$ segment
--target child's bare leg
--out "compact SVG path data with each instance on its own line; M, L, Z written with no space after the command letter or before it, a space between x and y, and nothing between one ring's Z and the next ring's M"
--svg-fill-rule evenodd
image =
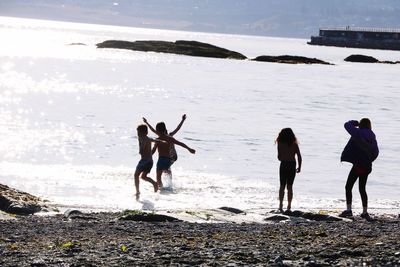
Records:
M159 188L161 188L163 186L161 178L163 171L164 170L157 170L157 183Z
M139 176L141 172L139 171L135 171L134 178L135 182L136 194L136 199L138 199L140 194L139 187Z
M157 192L158 190L158 186L157 182L156 182L151 178L147 176L148 174L148 172L143 172L141 178L146 181L151 183L152 184L154 188L154 192Z
M291 204L293 197L293 186L291 185L287 185L288 193L288 203L287 210L291 210Z
M282 186L281 184L279 191L279 209L280 211L283 210L283 204L284 194L285 186Z

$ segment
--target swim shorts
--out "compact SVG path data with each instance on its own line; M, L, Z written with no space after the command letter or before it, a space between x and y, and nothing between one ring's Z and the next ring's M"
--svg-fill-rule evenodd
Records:
M150 172L152 168L153 164L153 160L151 159L141 159L138 164L136 168L136 171L145 172L143 171L147 172Z
M293 185L296 173L296 162L294 161L282 161L280 165L280 171L279 169L280 177L280 185L283 186L289 185Z
M159 157L157 164L157 170L169 170L169 169L171 166L172 165L171 160L169 157Z

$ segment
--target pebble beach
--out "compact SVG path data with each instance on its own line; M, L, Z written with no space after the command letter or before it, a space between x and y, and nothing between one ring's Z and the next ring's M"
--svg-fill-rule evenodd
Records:
M0 266L7 266L400 266L400 220L394 216L381 216L373 222L367 222L358 218L354 221L323 222L311 221L294 221L259 223L193 223L181 221L173 222L144 222L121 220L122 213L90 213L83 216L68 217L64 215L48 216L25 216L7 220L0 220Z

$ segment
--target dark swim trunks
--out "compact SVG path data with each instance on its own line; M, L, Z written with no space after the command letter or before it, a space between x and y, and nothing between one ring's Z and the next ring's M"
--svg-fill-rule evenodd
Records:
M280 165L280 182L281 186L292 185L293 185L296 173L296 162L294 161L282 161Z
M157 170L169 170L172 164L171 159L168 157L159 157L157 164Z
M153 164L153 160L151 159L141 159L138 164L136 168L136 171L145 172L150 172L152 168Z

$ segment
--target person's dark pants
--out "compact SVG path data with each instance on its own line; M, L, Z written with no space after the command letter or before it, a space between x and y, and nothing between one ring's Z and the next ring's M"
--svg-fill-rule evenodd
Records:
M368 206L368 197L366 191L366 185L368 176L371 172L373 170L369 167L370 168L358 167L353 165L353 166L349 173L345 188L346 190L346 201L347 205L351 205L352 203L352 189L357 179L359 179L359 191L361 196L363 208Z

